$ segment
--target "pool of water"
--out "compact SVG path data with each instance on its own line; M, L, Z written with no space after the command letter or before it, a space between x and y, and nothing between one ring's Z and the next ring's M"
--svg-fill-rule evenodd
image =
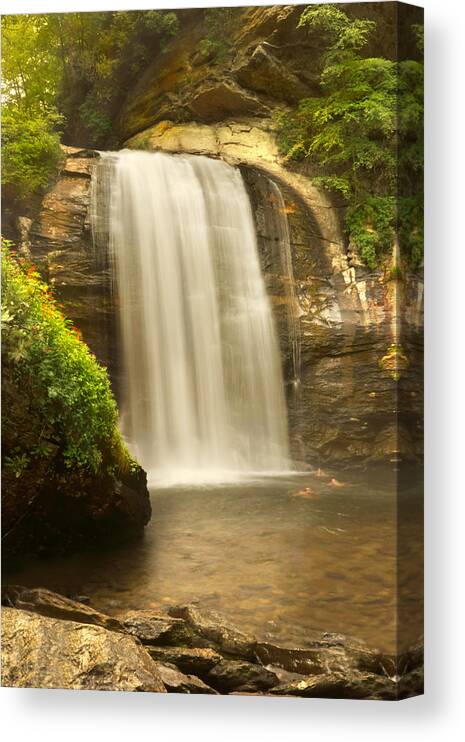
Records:
M187 486L169 487L152 492L153 517L138 541L84 554L38 559L24 563L5 573L2 580L33 586L43 586L69 595L82 594L89 596L93 606L114 614L127 609L157 608L184 601L198 600L206 607L221 611L239 627L263 639L289 644L305 645L309 630L339 632L354 636L383 651L394 652L396 647L397 523L398 510L393 492L381 482L350 482L324 475L289 476L254 480L235 485ZM417 640L416 629L421 611L421 578L419 562L421 528L415 507L402 509L403 524L412 512L412 521L403 555L413 566L403 574L405 600L411 600L411 626L403 626L403 644Z

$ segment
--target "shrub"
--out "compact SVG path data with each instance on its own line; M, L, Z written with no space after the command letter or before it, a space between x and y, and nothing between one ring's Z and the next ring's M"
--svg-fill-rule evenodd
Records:
M44 461L66 480L71 469L85 479L98 474L114 474L128 469L134 464L121 441L117 426L117 407L112 395L106 370L101 366L80 337L80 332L63 316L49 290L34 267L16 261L6 245L2 251L2 332L3 388L2 422L4 451L4 468L18 478Z
M423 245L422 181L423 165L422 132L423 104L423 61L405 60L398 62L380 57L366 57L368 41L377 24L367 19L353 19L337 6L328 5L310 6L302 12L298 27L306 29L313 39L324 46L320 84L321 95L301 100L295 111L277 111L276 118L279 145L286 159L309 160L318 176L313 179L314 184L339 195L346 206L345 225L348 242L358 253L367 266L374 268L392 254L397 231L403 258L415 269L421 264ZM413 26L419 53L422 48L422 28ZM402 228L397 227L400 218Z
M63 156L60 146L60 135L53 129L59 122L59 117L45 112L36 112L32 115L21 108L11 104L3 106L2 119L2 185L10 202L16 201L25 202L33 193L45 189L57 174Z

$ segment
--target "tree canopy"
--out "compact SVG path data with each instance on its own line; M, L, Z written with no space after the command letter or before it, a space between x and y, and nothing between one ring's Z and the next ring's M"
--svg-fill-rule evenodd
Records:
M321 95L301 100L297 110L289 116L288 112L278 115L281 146L288 159L309 159L321 175L314 178L315 184L341 195L347 206L345 220L347 236L351 246L368 266L373 268L391 251L397 231L398 218L403 216L400 233L402 253L413 266L420 264L422 253L422 166L423 67L421 62L413 60L399 61L378 57L367 57L363 53L376 24L371 20L352 19L336 5L308 6L300 16L299 26L325 40L320 81ZM421 29L416 29L421 46Z
M80 146L112 146L112 125L120 104L134 77L152 56L177 30L178 20L174 12L150 11L10 15L2 18L2 46L3 156L2 183L9 199L26 201L31 194L47 185L55 173L61 158L60 136Z

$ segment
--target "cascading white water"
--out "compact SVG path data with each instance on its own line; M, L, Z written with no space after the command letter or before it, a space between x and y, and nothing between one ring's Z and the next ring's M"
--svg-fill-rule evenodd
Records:
M93 232L97 240L108 227L110 247L116 277L125 369L125 397L122 410L122 431L151 479L166 481L230 481L254 472L275 472L289 470L287 422L280 357L271 310L259 266L254 224L249 200L240 171L219 160L196 156L124 151L103 155L92 189ZM109 211L98 195L111 193Z
M300 321L301 311L296 290L291 250L289 227L284 199L280 189L274 181L267 179L277 207L273 210L275 225L275 230L278 242L281 273L284 285L284 290L286 301L286 310L288 329L288 335L291 348L293 375L293 385L299 385L301 377L301 334Z

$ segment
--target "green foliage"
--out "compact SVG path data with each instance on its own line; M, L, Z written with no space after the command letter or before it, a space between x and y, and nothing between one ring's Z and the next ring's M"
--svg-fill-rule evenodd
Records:
M339 194L347 204L345 224L349 242L368 266L374 268L391 251L397 224L396 202L404 220L400 236L402 252L415 267L421 260L423 236L421 230L421 189L418 185L423 169L422 133L423 101L423 65L419 62L409 60L399 63L379 57L365 57L361 54L375 26L375 22L362 19L351 19L338 7L332 5L308 6L302 14L298 25L323 40L325 48L320 82L322 96L302 99L295 113L279 112L276 117L280 147L288 159L308 159L321 174L313 180L316 185ZM415 27L417 38L421 40L421 27Z
M391 248L394 235L394 227L396 219L396 200L394 196L373 196L366 194L360 201L351 203L346 212L346 227L353 244L357 246L360 255L369 267L375 268L379 261L380 256L388 254Z
M32 193L47 187L56 174L61 160L60 139L59 135L62 118L58 113L54 98L59 77L58 64L47 54L39 53L47 43L46 25L41 17L25 15L3 17L2 28L2 185L8 202L26 202Z
M58 105L68 121L67 130L75 140L80 135L88 146L104 146L111 142L110 135L114 118L124 98L137 76L150 62L156 52L164 49L170 38L178 31L178 20L175 12L157 11L122 11L118 12L56 14L45 17L55 39L59 42L56 52L61 64L61 80L58 92Z
M299 20L298 28L305 27L309 32L325 33L327 48L325 58L326 64L330 64L334 61L340 61L345 54L349 55L362 49L365 45L376 24L372 21L361 19L349 20L348 16L338 7L330 4L318 6L309 6L303 12Z
M59 119L55 114L38 111L30 114L20 106L7 105L3 107L2 124L2 185L11 203L18 201L25 203L32 193L46 188L57 174L62 157L59 133L54 129Z
M211 57L217 61L222 62L232 48L232 43L228 35L230 24L238 9L227 7L223 8L210 8L205 10L204 14L204 18L206 33L205 37L201 40L199 47L202 54L207 57Z
M3 384L2 427L4 440L5 470L13 472L16 479L46 462L51 470L78 470L84 478L100 473L113 473L118 470L131 468L131 460L117 432L117 408L111 392L106 370L100 366L80 337L80 333L60 312L46 284L42 282L35 268L15 260L6 246L2 253L2 338Z
M137 76L178 29L178 20L175 12L157 11L132 11L126 12L68 13L6 16L2 18L3 182L8 198L26 200L34 191L47 185L55 175L60 161L59 137L62 133L69 142L83 146L103 147L115 144L111 138L114 119L121 103Z
M423 120L424 109L423 100L424 70L422 62L407 59L399 64L398 135L399 140L398 153L398 212L399 234L401 249L408 257L413 268L420 266L423 260L424 230L423 176L424 169ZM420 51L423 47L423 27L414 27Z

